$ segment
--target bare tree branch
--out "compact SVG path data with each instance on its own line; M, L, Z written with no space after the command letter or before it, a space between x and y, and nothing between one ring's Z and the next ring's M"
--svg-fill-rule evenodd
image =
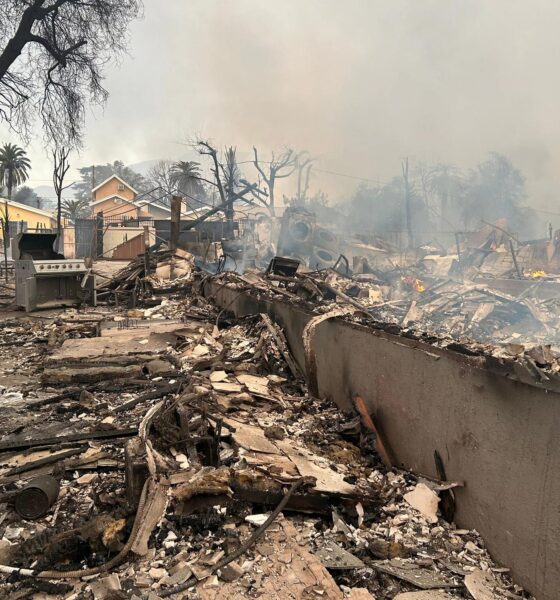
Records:
M64 179L70 167L68 160L70 149L63 147L55 149L52 153L53 157L53 184L57 198L57 228L58 242L60 245L62 229L61 223L62 213L62 192L72 184L64 185Z
M254 158L253 164L262 177L268 188L268 202L264 203L261 197L260 201L268 207L271 216L275 216L275 184L277 179L284 178L291 176L298 167L298 154L292 149L286 149L277 157L273 152L271 160L268 164L268 173L264 170L259 161L257 148L253 146Z
M220 174L220 166L217 157L217 151L208 141L202 140L198 140L196 144L199 154L211 156L213 163L213 168L211 170L215 177L215 182L220 196L221 204L226 204L227 199L221 179Z
M208 141L198 139L193 145L201 155L207 155L211 157L213 166L211 170L215 178L215 183L211 182L217 187L221 200L220 204L225 207L224 211L230 226L230 236L233 232L234 202L240 200L252 204L252 201L247 198L247 194L256 197L266 195L264 191L259 189L258 183L250 183L246 180L241 178L239 172L235 156L235 148L232 147L226 148L226 165L223 164L218 161L217 149ZM240 183L243 187L239 187Z
M120 55L126 50L127 30L130 22L141 13L141 0L0 0L0 39L4 45L0 50L0 118L26 141L30 138L31 127L36 119L42 120L47 141L55 146L75 147L80 145L86 102L101 103L107 99L107 93L102 84L102 70L109 60Z

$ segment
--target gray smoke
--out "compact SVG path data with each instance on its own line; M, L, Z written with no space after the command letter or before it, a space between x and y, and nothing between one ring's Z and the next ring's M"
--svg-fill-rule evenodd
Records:
M438 0L377 2L370 0L212 0L169 1L145 0L145 20L134 25L131 36L131 57L109 70L106 83L111 95L106 109L88 117L87 146L74 164L104 163L119 159L129 164L148 159L188 157L189 151L179 143L196 134L210 137L219 145L236 144L240 160L248 160L253 143L263 152L286 145L309 149L318 159L318 169L384 181L399 173L401 157L416 161L453 163L467 169L485 158L490 150L508 155L527 178L530 205L560 213L556 193L560 183L557 102L560 83L556 61L560 48L558 28L560 5L549 0L471 0L467 3ZM324 190L331 201L351 196L358 181L316 170L310 187ZM51 177L40 142L30 148L37 180Z

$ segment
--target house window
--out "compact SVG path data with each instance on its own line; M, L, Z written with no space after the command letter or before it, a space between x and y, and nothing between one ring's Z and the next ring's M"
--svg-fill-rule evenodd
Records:
M119 192L120 191L124 191L125 187L124 184L120 183L119 183L117 188Z
M114 203L117 204L121 204L121 202L122 202L120 198L116 198L115 196L114 201Z

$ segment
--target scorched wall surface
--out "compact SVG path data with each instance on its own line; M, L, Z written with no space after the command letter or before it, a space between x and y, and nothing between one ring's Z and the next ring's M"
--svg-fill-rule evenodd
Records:
M479 367L476 358L441 349L396 335L336 320L319 324L313 342L316 358L319 395L333 399L341 408L349 409L355 393L363 397L382 432L398 466L437 478L434 455L436 449L443 459L448 480L464 482L464 486L455 490L457 507L455 519L458 526L479 529L495 559L510 568L514 579L541 600L558 600L560 593L560 447L557 440L560 429L560 394L516 381ZM240 316L265 311L282 327L299 366L305 365L302 332L312 315L287 303L258 300L247 293L210 284L204 290L220 305Z

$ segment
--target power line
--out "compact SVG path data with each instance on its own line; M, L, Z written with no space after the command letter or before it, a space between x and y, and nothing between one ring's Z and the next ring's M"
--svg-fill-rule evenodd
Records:
M531 207L529 206L524 206L520 208L526 209L545 214L557 216L560 216L560 213L556 212L548 211Z
M352 175L332 171L323 169L315 168L313 170L315 171L329 174L346 178L373 183L377 185L384 184L379 179L375 180L368 178Z

